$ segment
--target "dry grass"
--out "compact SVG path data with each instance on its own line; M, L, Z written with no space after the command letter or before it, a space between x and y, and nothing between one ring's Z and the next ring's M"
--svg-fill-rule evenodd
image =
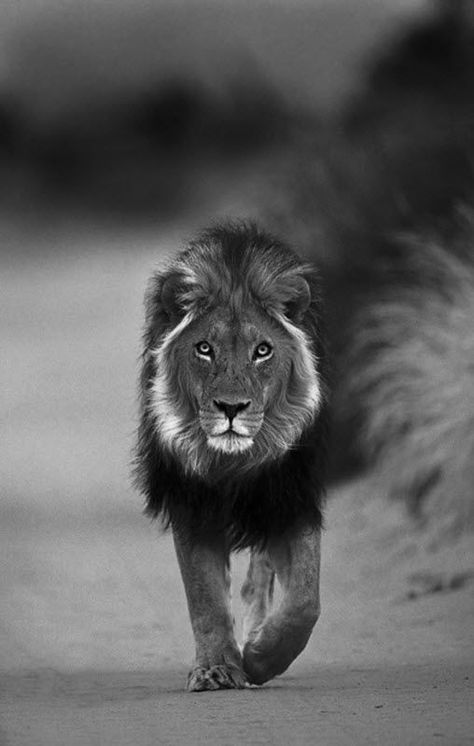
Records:
M474 225L471 219L463 229L462 252L453 252L453 244L422 237L403 241L413 275L412 281L374 292L372 302L363 308L353 321L354 332L348 358L349 368L342 394L342 406L348 412L357 411L361 425L357 433L358 448L373 462L394 496L403 498L418 516L441 514L450 518L456 526L474 526L474 504L472 500L474 473L474 267L471 254L474 243Z

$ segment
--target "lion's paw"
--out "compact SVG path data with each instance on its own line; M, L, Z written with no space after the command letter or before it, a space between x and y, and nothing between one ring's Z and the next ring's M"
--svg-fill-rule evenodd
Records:
M261 685L279 673L278 657L276 656L274 660L257 647L249 643L247 643L244 649L243 660L245 672L249 682L255 685Z
M245 687L246 683L246 677L242 670L236 666L228 665L215 665L208 668L197 666L191 670L188 677L187 686L187 691L209 691L223 689L241 689Z

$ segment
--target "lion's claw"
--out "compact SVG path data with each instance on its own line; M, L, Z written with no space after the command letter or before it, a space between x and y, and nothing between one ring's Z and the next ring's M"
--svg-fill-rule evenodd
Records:
M187 691L211 691L221 689L240 689L245 687L246 681L246 677L242 670L236 666L224 665L215 665L208 668L197 666L191 670L188 677L187 686Z

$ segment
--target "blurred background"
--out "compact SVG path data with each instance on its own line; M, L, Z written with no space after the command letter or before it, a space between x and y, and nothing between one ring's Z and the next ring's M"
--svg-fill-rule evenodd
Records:
M0 79L0 142L5 199L23 209L40 199L43 209L54 206L123 219L136 214L161 222L190 207L205 203L214 187L213 206L223 187L218 178L225 169L225 192L240 174L242 168L272 148L280 150L292 127L318 112L335 113L361 83L361 70L367 57L409 19L418 16L427 3L415 0L393 3L368 0L352 4L341 2L198 2L193 1L165 2L105 3L83 0L77 3L42 0L32 3L9 0L2 4Z
M17 509L50 501L70 509L106 505L104 494L129 502L128 460L135 423L135 375L142 318L141 302L147 275L165 254L176 251L196 228L219 216L255 216L271 226L284 203L285 219L299 225L293 241L300 250L327 253L333 250L312 239L320 221L314 193L319 187L319 156L329 135L358 91L365 89L367 64L411 24L435 15L436 8L425 2L274 2L115 2L6 1L1 6L0 41L0 259L2 267L2 337L5 345L2 387L4 434L2 466L5 500ZM310 208L300 206L291 181L295 172L303 196L305 180L311 182L306 198ZM312 163L300 177L299 162L307 157Z
M438 489L447 465L462 441L464 475L471 459L472 437L467 418L460 436L453 432L453 410L464 410L472 387L469 352L461 352L460 370L432 383L429 369L413 372L411 350L402 350L396 368L381 348L407 342L407 326L420 324L420 311L408 312L418 288L429 306L443 299L432 297L434 284L464 300L463 309L471 303L469 281L454 290L456 270L447 258L455 254L467 277L473 274L470 249L473 153L474 22L471 2L441 0L262 2L74 2L2 2L0 30L0 256L3 285L2 332L7 344L2 392L6 431L3 467L7 501L41 503L44 493L59 503L100 502L102 490L127 495L127 455L134 419L134 374L141 318L141 298L146 276L163 255L177 250L196 229L219 217L254 217L319 263L325 284L335 379L332 476L337 479L363 467L382 463L390 492L400 493L416 513L427 492ZM460 358L453 346L471 346L463 327L444 325L438 358ZM398 310L406 322L383 322L379 308L401 292L412 294ZM392 455L414 428L418 434L399 464L392 463ZM422 257L432 243L443 247L426 259L435 277L428 280ZM426 412L438 421L426 437ZM442 404L424 398L435 387ZM100 482L84 490L85 473ZM425 467L415 469L414 444ZM427 360L434 346L424 339ZM394 390L404 391L393 408ZM466 493L466 487L456 483L455 493ZM459 324L469 327L469 314Z
M103 597L114 566L120 567L120 545L101 555L93 531L117 531L125 547L124 526L140 526L141 501L130 485L129 466L136 422L136 387L144 289L149 272L209 221L223 217L253 217L319 263L326 292L334 375L331 486L369 479L364 493L402 509L391 529L400 540L405 519L417 531L410 546L424 545L423 527L431 526L430 540L460 542L472 549L474 436L474 257L473 252L474 14L470 0L306 0L198 0L108 2L97 0L2 0L0 11L0 247L2 364L0 374L2 521L6 630L21 622L24 638L31 640L30 610L47 631L52 623L48 610L58 603L56 583L85 604L87 586ZM79 619L75 655L70 618L61 638L67 660L91 661L95 655L82 639ZM36 642L2 649L8 666L32 655ZM133 587L148 560L128 549L127 565ZM461 586L470 576L471 556L456 575ZM428 587L446 590L450 580L428 577ZM99 604L95 611L104 620L109 612ZM72 534L60 544L65 526Z

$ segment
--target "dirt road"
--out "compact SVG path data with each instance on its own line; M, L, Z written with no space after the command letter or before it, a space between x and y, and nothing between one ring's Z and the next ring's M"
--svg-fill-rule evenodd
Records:
M418 534L398 509L381 499L374 484L352 483L330 497L323 549L322 617L305 652L285 676L263 687L237 692L186 694L182 689L192 654L191 632L171 542L141 516L139 500L128 485L128 461L134 423L136 361L144 280L157 256L173 248L173 240L144 239L131 253L122 231L123 253L115 238L113 254L97 234L68 254L43 253L2 267L4 308L0 320L4 365L0 372L1 411L6 438L2 444L0 528L0 745L5 746L147 746L153 744L461 744L474 743L473 539L441 544L436 530ZM244 555L235 561L235 610L239 626L238 590L245 566Z
M2 622L0 642L2 669L0 706L2 743L11 746L147 746L153 744L290 744L472 744L474 679L471 587L409 599L414 587L407 582L407 570L427 565L399 555L389 543L389 531L378 523L378 539L388 542L388 555L378 568L367 566L376 547L369 540L366 555L359 553L367 538L367 524L352 542L353 562L346 542L347 514L352 518L348 493L335 498L330 508L323 579L323 616L305 653L286 675L264 687L238 692L188 694L183 691L187 665L192 656L191 633L170 540L156 537L155 529L133 511L73 520L64 516L25 518L21 527L6 518L2 525ZM235 568L237 583L242 577L246 557L238 557Z
M204 697L179 693L180 678L177 674L111 673L92 673L72 675L36 675L7 681L13 702L5 705L3 744L19 744L85 746L140 746L161 744L323 744L338 746L358 744L472 744L472 723L467 722L467 712L473 701L466 686L467 667L451 667L441 673L436 665L409 665L384 671L323 668L309 676L287 677L261 689L230 693L220 692Z

